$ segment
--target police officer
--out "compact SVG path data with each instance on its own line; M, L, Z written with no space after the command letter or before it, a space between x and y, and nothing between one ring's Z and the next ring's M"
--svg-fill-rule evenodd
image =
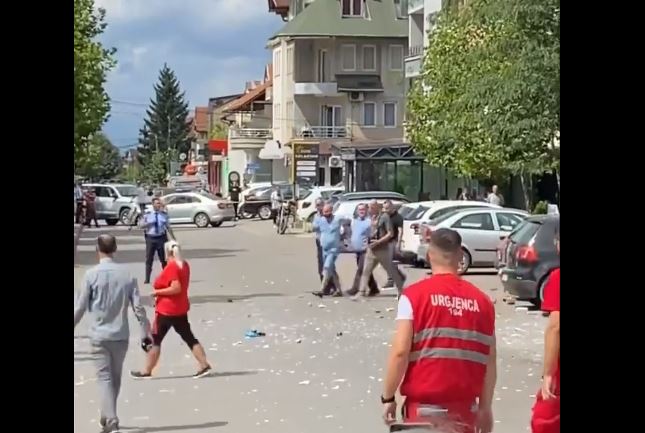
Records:
M395 394L400 384L400 394L406 398L403 408L403 422L422 423L446 422L457 433L488 433L492 431L492 403L496 377L495 311L490 297L459 276L458 269L462 255L461 238L457 232L449 229L439 229L431 234L428 256L433 272L431 277L420 281L404 289L399 301L396 330L389 357L383 393L381 399L384 409L383 417L387 425L395 422L396 405Z
M146 244L145 283L149 285L152 267L155 251L157 254L163 269L166 265L164 245L168 240L167 233L169 222L167 213L163 209L161 200L155 196L152 200L153 210L145 214L141 219L140 223L144 231Z

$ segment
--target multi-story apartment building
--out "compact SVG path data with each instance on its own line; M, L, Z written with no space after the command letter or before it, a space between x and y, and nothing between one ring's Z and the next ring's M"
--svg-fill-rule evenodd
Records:
M408 32L407 11L400 0L292 0L287 8L284 2L269 0L270 9L288 19L287 25L270 38L268 45L273 55L273 139L292 147L300 143L316 145L320 155L317 182L328 185L344 181L349 189L393 189L402 182L390 168L396 167L398 159L404 159L407 147L403 141L403 119L406 87L404 69Z
M443 0L407 0L409 19L409 26L408 49L405 61L405 77L412 80L419 75L423 58L424 50L428 46L429 42L428 34L435 22L437 14L440 12Z
M283 160L260 159L259 154L268 141L271 141L273 136L272 125L272 65L266 65L263 81L247 83L244 94L240 97L228 103L222 107L222 120L229 126L228 135L227 165L226 169L228 173L237 172L245 182L262 182L284 180L288 178L287 169Z

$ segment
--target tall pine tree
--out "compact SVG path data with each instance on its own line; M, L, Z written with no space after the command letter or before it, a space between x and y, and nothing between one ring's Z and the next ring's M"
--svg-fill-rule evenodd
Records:
M166 156L162 159L168 162L178 157L179 153L186 152L190 149L190 126L187 121L188 115L188 105L185 101L185 93L181 91L178 79L175 74L165 63L159 75L159 82L154 86L155 98L151 101L143 127L140 131L139 144L139 158L145 169L147 164L153 165L160 160L159 155L153 158L156 153L162 153Z

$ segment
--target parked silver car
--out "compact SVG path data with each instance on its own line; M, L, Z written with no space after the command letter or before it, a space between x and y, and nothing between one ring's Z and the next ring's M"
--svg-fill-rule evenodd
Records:
M208 193L199 193L190 192L186 193L175 193L160 197L166 208L171 224L179 224L194 223L197 227L204 228L210 224L214 227L218 227L225 221L230 221L234 220L235 216L232 202L217 197Z
M129 214L137 205L135 200L138 195L138 189L135 185L125 184L111 184L90 183L82 185L82 189L86 191L90 189L94 189L96 193L95 210L96 208L97 219L102 219L106 221L108 225L115 225L120 221L124 224L129 224Z
M471 267L481 267L494 266L497 256L497 248L501 239L505 237L530 214L526 211L506 208L493 209L483 208L472 208L465 210L456 210L446 214L430 222L422 224L420 234L420 243L417 253L417 261L426 262L428 243L433 231L442 228L450 228L457 231L461 235L464 255L460 270L463 274Z

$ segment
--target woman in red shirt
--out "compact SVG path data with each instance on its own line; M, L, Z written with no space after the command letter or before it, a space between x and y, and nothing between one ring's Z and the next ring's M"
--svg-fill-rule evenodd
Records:
M164 243L167 260L166 266L153 284L154 290L153 294L156 298L155 311L155 318L152 331L153 343L151 348L148 352L146 365L143 371L132 371L131 375L135 378L146 378L151 377L152 372L159 360L161 343L171 327L178 333L191 350L199 365L198 371L193 377L198 378L210 375L211 367L207 360L204 349L192 333L187 314L189 309L188 291L190 276L190 267L187 261L182 260L178 244L175 240Z

